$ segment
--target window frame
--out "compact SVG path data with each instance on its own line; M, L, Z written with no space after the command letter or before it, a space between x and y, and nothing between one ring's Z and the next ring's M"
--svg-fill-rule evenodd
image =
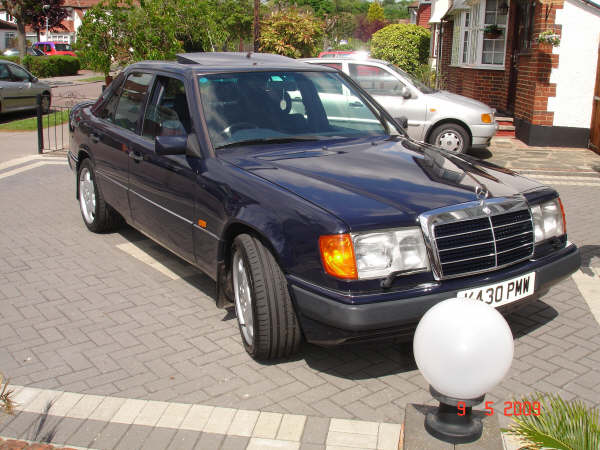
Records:
M158 90L161 87L159 78L170 78L175 79L181 82L184 88L189 115L191 123L190 124L191 128L188 135L194 133L194 130L192 114L192 110L189 103L190 97L188 93L187 85L185 77L174 73L152 72L153 78L151 85L151 89L148 91L144 105L142 114L139 125L137 134L142 138L150 142L156 142L156 135L153 139L143 134L144 130L144 123L146 119L146 113L155 100L157 101L160 94Z
M496 25L503 30L504 35L502 53L503 55L502 64L487 63L483 63L484 29L487 25L485 20L486 12L487 0L482 0L468 9L456 11L454 15L453 42L450 66L455 67L504 71L506 67L506 58L508 35L508 31L510 20L510 8L506 15L506 19L505 23L498 23L497 17L500 15L496 12ZM464 41L465 32L469 32L466 51L467 62L464 62L465 40ZM469 26L464 25L468 13L469 15ZM475 52L472 47L473 42L476 45ZM472 33L478 33L474 39ZM477 13L476 18L474 14L475 10ZM473 54L475 58L473 61Z

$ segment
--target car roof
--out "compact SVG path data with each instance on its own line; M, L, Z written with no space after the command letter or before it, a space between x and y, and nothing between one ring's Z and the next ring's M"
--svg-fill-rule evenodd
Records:
M372 62L387 65L391 64L387 61L373 58L304 58L300 60L302 61L312 63L316 62L321 63L339 63L346 62L359 63Z
M315 71L315 66L307 64L304 61L273 54L246 52L199 52L178 54L176 61L144 61L129 65L128 70L134 69L167 70L180 73L189 71L204 72L226 72L247 71L282 70L299 71L306 70ZM317 71L335 71L335 69L320 66Z

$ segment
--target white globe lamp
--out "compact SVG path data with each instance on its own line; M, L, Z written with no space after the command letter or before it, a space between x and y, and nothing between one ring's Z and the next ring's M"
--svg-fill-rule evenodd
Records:
M437 438L454 443L463 443L475 441L481 436L483 426L481 420L473 417L471 411L472 407L482 402L486 394L504 378L511 366L514 350L514 343L511 330L503 316L494 308L477 300L463 299L451 299L440 302L433 307L423 316L416 329L413 344L414 357L419 370L430 385L430 392L441 403L435 413L430 413L426 416L425 427L429 433ZM459 411L458 406L461 401L464 408Z

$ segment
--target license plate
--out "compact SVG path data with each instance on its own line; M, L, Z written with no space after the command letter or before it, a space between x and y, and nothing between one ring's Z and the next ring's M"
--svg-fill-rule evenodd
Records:
M495 307L499 307L513 302L533 294L535 283L535 272L534 272L498 283L467 290L459 291L456 298L470 299L480 301Z

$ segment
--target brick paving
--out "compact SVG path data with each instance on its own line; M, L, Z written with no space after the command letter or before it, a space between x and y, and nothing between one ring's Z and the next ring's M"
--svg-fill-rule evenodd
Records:
M308 416L307 425L318 427L322 418L358 419L367 421L401 423L406 403L432 401L425 381L417 371L409 345L375 344L326 349L306 344L298 357L273 364L259 364L248 357L242 347L233 312L218 310L214 305L214 283L177 259L129 227L112 234L96 235L88 232L83 224L74 195L74 178L66 166L47 165L0 179L0 228L0 368L16 385L137 399L201 404ZM544 298L515 314L508 320L516 337L514 363L506 379L487 396L496 402L496 412L500 412L504 401L535 391L558 392L567 399L579 398L594 406L600 406L600 328L571 278L555 286ZM585 265L600 267L597 225L600 215L597 198L600 187L557 185L567 211L569 238L581 247ZM139 246L181 276L172 278L116 247L129 244ZM101 448L109 448L121 442L127 429L112 423ZM186 442L186 433L156 432L166 442ZM595 161L575 166L578 172L593 172ZM561 169L525 161L525 168ZM81 431L81 424L68 424L72 437ZM207 442L221 438L206 436ZM507 420L500 414L501 426Z

